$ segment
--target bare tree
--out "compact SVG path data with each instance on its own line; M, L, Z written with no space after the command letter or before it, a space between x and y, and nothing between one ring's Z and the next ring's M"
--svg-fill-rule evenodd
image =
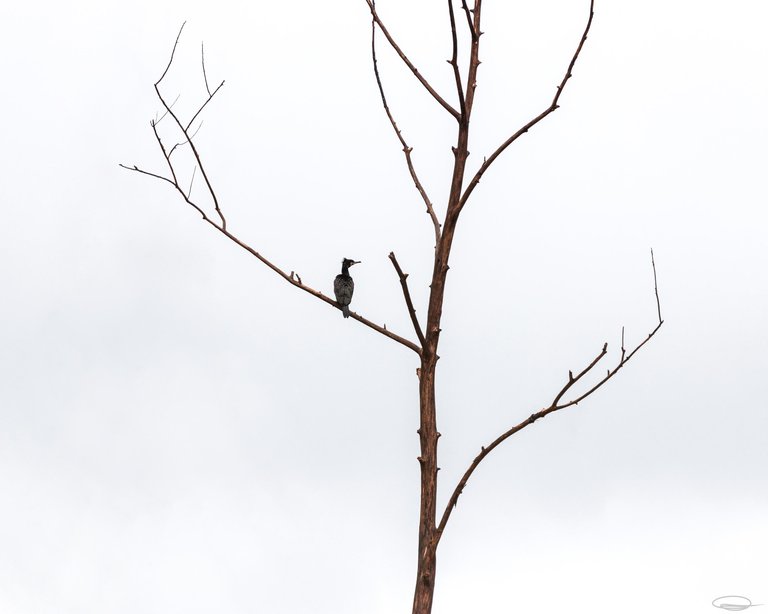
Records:
M371 47L374 74L385 112L401 145L409 173L422 200L434 230L435 246L428 306L423 328L409 291L408 274L404 273L394 253L388 255L397 274L416 340L412 341L354 312L349 317L413 351L418 356L420 465L421 476L417 574L413 605L413 614L427 614L431 611L434 593L437 549L458 499L478 466L490 453L511 436L551 413L577 405L603 386L657 333L663 323L656 280L656 269L652 250L651 257L658 322L642 341L633 347L625 347L622 327L620 353L616 362L598 377L596 368L609 352L605 342L588 365L577 371L569 371L563 386L554 394L550 403L507 430L481 448L453 489L445 508L438 514L438 439L435 386L442 313L452 245L460 215L486 171L511 144L556 110L590 30L594 14L594 0L590 2L588 18L581 37L550 102L543 110L500 143L470 176L467 172L468 144L480 62L479 53L482 34L482 0L473 0L472 9L465 0L454 8L454 0L448 0L447 7L452 44L449 62L456 84L451 103L433 87L398 44L381 19L374 0L366 0L372 18ZM455 119L457 127L449 194L442 221L419 178L411 157L411 151L390 110L379 73L376 54L376 34L378 30L402 61L442 110ZM283 269L235 235L228 227L224 211L206 170L202 155L195 142L194 124L225 82L210 90L202 54L202 71L208 96L190 119L183 122L159 87L172 65L183 25L164 71L153 86L164 113L150 125L167 167L165 174L150 172L134 165L123 168L159 179L175 189L183 201L197 212L207 224L256 258L293 286L338 309L340 305L330 297L307 284L295 272ZM193 158L192 179L189 185L182 185L179 163L173 156L179 148L187 148ZM459 27L466 28L469 46L467 72L463 76L459 66ZM199 173L211 202L206 207L191 198L191 182ZM170 147L158 131L158 124L167 117L172 121L178 142Z

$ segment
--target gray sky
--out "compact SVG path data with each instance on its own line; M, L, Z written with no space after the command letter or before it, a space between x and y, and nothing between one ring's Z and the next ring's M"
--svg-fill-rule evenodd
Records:
M197 139L234 233L326 294L343 256L356 257L354 310L410 338L410 326L388 252L396 251L421 311L425 310L433 233L381 106L370 66L369 16L363 0L333 3L300 2L4 3L0 9L0 55L3 59L0 260L0 494L0 612L11 614L376 613L409 612L415 569L418 492L415 355L293 288L211 229L165 185L118 168L119 162L164 170L148 123L160 109L152 91L182 20L189 20L165 91L183 114L202 100L199 45L204 40L209 81L228 81L209 107ZM768 343L766 115L767 8L758 0L597 3L594 28L556 113L517 142L484 178L462 217L449 276L438 379L442 501L481 446L550 401L570 370L582 368L607 340L614 363L623 325L630 344L640 341L656 324L649 247L656 255L665 326L606 388L578 408L552 415L512 439L483 463L460 500L440 549L435 612L706 612L717 595L741 594L768 604L768 414L764 389ZM587 1L489 2L486 7L471 159L475 165L508 135L548 105L585 24ZM391 106L431 196L443 211L455 126L384 45L379 56ZM423 73L451 98L445 3L379 0L380 13Z

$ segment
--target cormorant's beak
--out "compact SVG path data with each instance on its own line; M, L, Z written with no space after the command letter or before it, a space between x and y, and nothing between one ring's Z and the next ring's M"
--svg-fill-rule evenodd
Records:
M351 266L355 264L358 264L362 262L360 261L354 261L349 265Z

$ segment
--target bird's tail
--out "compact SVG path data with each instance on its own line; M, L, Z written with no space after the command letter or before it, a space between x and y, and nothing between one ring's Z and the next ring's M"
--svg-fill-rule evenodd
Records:
M348 318L350 315L350 313L348 305L343 305L342 309L344 318Z

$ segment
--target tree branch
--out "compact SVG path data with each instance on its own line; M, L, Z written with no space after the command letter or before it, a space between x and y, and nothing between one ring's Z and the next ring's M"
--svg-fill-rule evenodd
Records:
M466 0L462 0L462 8L465 14L472 39L475 40L478 38L478 34L473 22L471 12L466 2Z
M185 126L166 102L159 89L159 84L170 69L183 27L183 24L175 41L169 62L160 78L154 85L157 96L166 110L166 114L172 117L185 138L185 142L176 145L168 152L157 130L157 121L152 121L151 126L157 142L171 174L171 178L144 170L135 165L131 166L120 164L122 168L158 179L171 185L180 195L184 201L201 215L202 219L230 240L248 252L292 285L312 295L339 310L343 309L336 301L304 283L299 275L292 271L288 273L273 263L229 231L214 189L205 172L201 157L188 130L194 120L223 85L223 81L208 97L194 115L192 120ZM220 222L210 219L203 208L191 199L191 182L188 192L183 189L171 157L173 150L180 145L189 145L200 169L214 203ZM421 347L409 340L396 334L358 314L351 312L349 316L370 328L412 350L420 355ZM205 72L203 59L203 72Z
M172 185L175 185L173 181L164 176L143 170L134 165L135 166L128 166L121 163L117 165L127 170L136 172L161 180L167 182Z
M401 143L408 169L417 190L421 196L426 206L426 210L433 224L436 246L439 241L440 235L440 223L435 212L432 204L425 190L418 177L412 162L411 156L412 148L408 146L403 136L395 121L388 105L378 69L375 41L375 32L376 28L375 21L372 20L371 44L373 67L376 80L385 112L393 128L398 139Z
M170 59L162 75L154 84L154 88L157 96L161 103L165 108L168 115L172 117L187 141L200 169L205 182L214 204L215 209L224 229L226 228L226 220L220 207L217 196L209 179L196 146L188 132L189 127L194 120L208 103L224 84L224 81L219 85L193 116L192 120L185 127L171 108L166 102L159 89L159 85L167 73L171 66L180 37L186 22L184 22L180 29L173 47ZM170 160L166 157L170 165Z
M458 50L458 41L453 4L453 0L448 0L449 17L450 21L452 41L452 53L451 58L448 62L452 67L458 96L460 105L460 112L462 118L466 117L465 97L457 60Z
M213 95L210 90L208 83L205 65L204 48L204 44L205 43L201 42L201 59L202 69L206 90L210 99Z
M585 29L575 52L569 64L564 77L558 86L554 97L548 108L527 123L505 141L492 153L490 157L486 158L467 186L461 198L459 209L463 208L471 194L488 168L508 146L550 114L559 108L558 102L567 82L572 75L572 70L585 43L591 26L594 14L594 0L591 0L589 17Z
M658 319L661 324L662 318L660 307L656 274L655 260L654 259L653 249L651 247L651 257L654 276L654 289L656 297L657 303Z
M465 124L468 124L471 113L474 100L474 96L477 85L477 73L481 62L479 58L479 46L481 33L481 18L482 0L475 0L474 8L471 12L471 20L470 17L470 11L466 11L467 16L471 23L471 47L469 65L467 72L465 101L466 107L466 111L464 119ZM468 131L468 125L464 128Z
M424 347L425 339L420 325L417 316L410 294L407 283L408 274L403 272L395 256L394 252L390 252L389 257L399 277L405 300L413 326L422 348Z
M304 283L298 275L293 271L289 273L274 264L257 251L226 229L207 216L200 206L193 202L184 191L179 184L172 180L157 174L146 171L136 166L130 166L119 164L123 168L149 176L166 182L173 186L181 195L183 199L201 215L202 219L230 240L248 252L292 285L312 295L326 303L340 310L341 306L334 300L321 292ZM385 326L381 326L354 312L350 312L350 317L381 334L407 347L420 355L422 350L418 345L399 335L389 330Z
M156 122L152 122L151 125L154 135L168 166L172 176L172 181L170 182L175 188L186 202L200 213L202 217L205 221L210 221L203 209L191 200L189 195L185 193L181 186L175 169L171 161L169 152L167 152L160 136L157 130L157 126Z
M336 301L302 282L301 278L292 271L290 275L277 266L223 227L212 224L219 232L250 253L260 261L275 272L292 285L312 295L326 303L340 310L343 309ZM370 328L412 350L420 355L422 351L420 347L407 339L388 330L385 325L381 326L354 312L350 312L350 317Z
M439 542L441 536L464 488L477 467L492 451L511 436L549 414L576 405L594 393L617 374L620 369L656 334L663 324L660 314L660 303L657 289L655 292L659 319L654 329L628 355L624 347L624 332L622 327L622 343L620 359L613 369L608 369L607 373L594 385L585 392L566 402L560 402L564 395L587 374L591 372L607 353L608 343L604 344L601 350L591 362L580 372L574 377L573 372L569 370L567 382L556 395L550 405L532 414L525 420L503 433L488 445L481 447L481 451L474 459L457 484L445 508L436 532L435 540ZM654 288L657 288L655 263L653 263Z
M174 43L168 64L166 66L161 76L154 85L156 85L161 82L166 75L169 70L174 58L175 52L179 42L181 35L186 24L186 21L184 21L181 26Z
M168 151L168 156L170 157L178 147L182 147L190 142L186 140L185 141L177 143ZM197 128L191 135L193 139L201 129L204 122L202 120Z
M398 55L413 73L419 81L440 105L444 108L458 121L461 117L460 113L442 98L423 76L397 44L379 17L375 8L375 0L365 0L369 7L374 21L379 27L392 47Z

